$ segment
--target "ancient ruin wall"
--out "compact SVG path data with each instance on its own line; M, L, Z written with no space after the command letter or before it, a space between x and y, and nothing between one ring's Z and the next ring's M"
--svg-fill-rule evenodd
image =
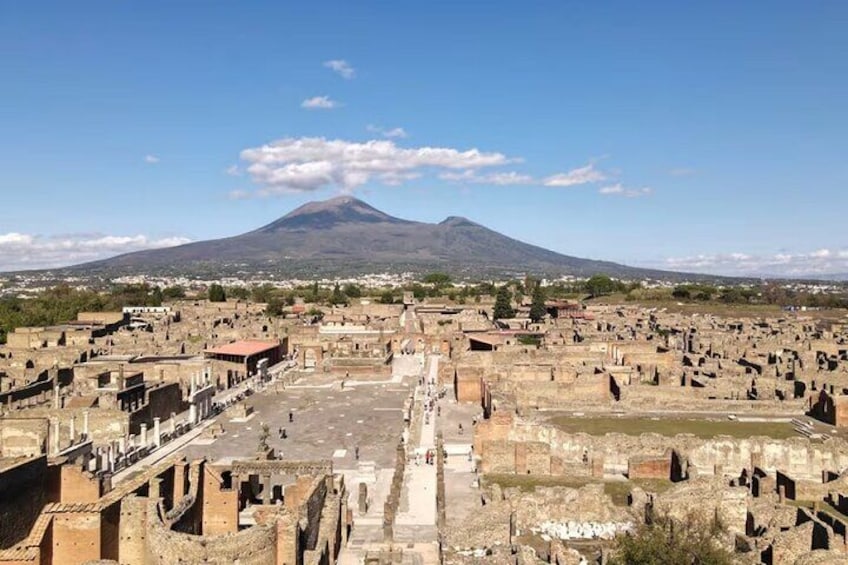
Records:
M46 456L24 460L16 466L7 469L0 473L0 549L9 547L28 536L31 528L37 519L46 501L44 484L47 470Z
M230 565L235 562L245 565L263 565L276 562L276 528L273 523L265 526L254 526L239 532L217 536L196 536L173 531L167 528L161 517L161 509L157 502L150 502L148 508L148 526L146 563L150 565L168 565L179 562L206 563L213 565Z
M718 468L730 473L737 473L744 468L758 467L768 472L781 470L799 478L820 479L823 470L840 471L848 468L848 444L841 440L832 439L822 444L814 444L804 437L779 440L764 437L736 438L721 436L710 439L700 439L688 434L669 437L653 434L634 436L622 434L608 434L604 436L593 436L581 433L571 434L546 425L519 422L514 424L501 440L495 438L483 444L484 468L491 472L516 472L515 444L534 444L534 451L539 444L549 446L549 457L561 461L566 475L569 467L582 469L588 460L603 459L605 472L626 474L630 458L637 456L664 456L670 446L687 458L690 466L702 474L711 474ZM534 468L544 467L544 456L534 455Z

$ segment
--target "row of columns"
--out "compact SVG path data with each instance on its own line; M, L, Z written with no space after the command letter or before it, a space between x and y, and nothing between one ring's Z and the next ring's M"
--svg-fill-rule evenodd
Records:
M76 416L72 415L68 423L69 429L68 440L67 444L62 441L61 434L61 421L57 418L50 418L50 426L48 430L49 444L49 455L57 455L65 447L74 445L85 440L89 437L89 413L86 409L83 413L81 433L78 435L76 429Z
M94 472L103 471L113 473L118 469L126 466L126 460L135 450L139 450L141 456L146 455L146 448L156 449L162 446L161 418L157 417L153 421L153 429L149 431L147 423L141 423L138 435L130 434L96 448L89 463L89 470ZM176 427L176 415L172 413L170 424L171 434L175 433Z

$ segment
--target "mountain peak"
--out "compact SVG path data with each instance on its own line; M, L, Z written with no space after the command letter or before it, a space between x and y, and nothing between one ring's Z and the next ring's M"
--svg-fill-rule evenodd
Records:
M277 220L257 231L264 232L274 232L282 230L320 229L329 229L341 224L407 223L406 221L389 215L352 196L342 195L322 201L311 201L299 207Z
M442 226L455 227L475 227L479 225L464 217L458 216L450 216L438 224Z

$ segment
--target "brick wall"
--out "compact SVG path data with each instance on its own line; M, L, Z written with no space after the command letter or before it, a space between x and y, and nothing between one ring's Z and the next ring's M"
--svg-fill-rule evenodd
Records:
M455 382L456 388L456 396L458 402L478 403L482 402L482 391L481 376L474 374L467 375L458 375Z
M101 550L100 513L96 512L58 512L53 515L53 562L65 565L76 565L99 559Z
M222 475L207 465L203 473L203 491L202 506L203 512L202 531L203 535L217 535L238 532L238 515L239 509L238 492L236 488L224 488Z
M81 503L96 502L101 495L100 481L92 474L79 468L75 465L68 465L59 466L60 481L59 502L66 503Z
M148 499L129 495L120 502L119 539L119 555L118 562L122 565L140 565L145 564L147 539L147 519Z
M661 457L639 456L635 456L630 458L628 462L628 477L631 479L670 479L671 475L671 455Z

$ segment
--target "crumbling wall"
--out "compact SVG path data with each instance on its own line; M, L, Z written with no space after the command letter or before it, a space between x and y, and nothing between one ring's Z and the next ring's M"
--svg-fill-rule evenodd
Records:
M245 565L264 565L276 562L276 529L274 525L254 526L239 532L217 536L198 536L172 531L164 523L160 514L161 510L156 502L149 502L147 527L146 564L155 565L169 565L180 561L192 563L207 563L211 565L230 565L235 562Z
M848 468L848 442L834 438L825 443L814 443L802 437L779 440L764 437L734 438L727 436L704 439L685 434L669 437L650 433L633 436L622 434L607 434L603 436L592 436L581 433L573 434L558 429L553 426L521 421L513 424L506 435L506 440L519 443L545 443L549 445L551 456L560 458L564 465L582 463L588 453L589 458L604 457L606 472L626 474L628 470L629 459L635 455L662 457L670 447L687 454L690 467L695 467L700 474L712 474L717 465L731 473L747 468L759 467L770 474L780 470L800 479L820 480L823 470L840 470ZM509 457L510 449L496 441L482 441L479 446L485 467L499 467L498 458ZM482 437L503 436L505 423L480 426ZM475 436L475 450L479 444Z
M46 491L45 486L47 470L47 464L46 457L42 456L37 458L23 459L17 464L6 468L0 474L0 549L10 547L28 536L33 525L36 521L46 501Z
M16 418L9 417L0 419L0 457L38 456L46 452L47 447L46 443L48 434L48 419L37 417L32 417Z

